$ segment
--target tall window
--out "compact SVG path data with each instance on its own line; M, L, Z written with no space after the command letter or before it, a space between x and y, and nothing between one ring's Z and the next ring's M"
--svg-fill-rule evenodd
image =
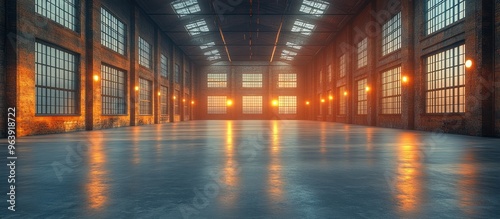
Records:
M185 71L184 78L184 82L187 87L190 87L191 83L191 77L189 72L187 71Z
M63 0L65 1L57 0L35 0L35 12L41 15L74 31L78 31L80 19L79 18L79 12L80 6L79 8L80 0Z
M103 8L101 8L101 44L106 47L120 54L125 55L126 47L126 31L125 24L119 20L109 12Z
M459 46L431 56L426 58L427 104L426 113L465 113L465 107L465 46L461 45Z
M207 113L210 114L226 114L227 112L227 97L225 96L208 96L207 99Z
M168 58L164 55L162 53L160 60L161 58L160 62L161 66L161 76L165 78L168 78Z
M140 37L139 38L139 64L147 68L151 68L152 62L152 51L151 44L150 44L146 41Z
M347 113L347 96L345 95L347 90L345 86L341 86L343 87L339 87L339 109L338 114L341 115L346 115Z
M263 83L262 74L242 74L242 87L245 88L261 88L263 87Z
M331 64L327 66L328 70L327 68L328 74L328 82L332 82L333 77L332 72L332 65Z
M366 38L365 37L362 41L357 44L357 54L358 58L357 63L358 68L360 68L365 67L368 63L368 39Z
M297 74L279 74L278 77L278 87L281 88L296 88L297 86Z
M148 80L140 78L139 77L140 91L140 106L139 111L141 115L148 115L152 114L152 82Z
M79 96L78 91L80 90L78 86L80 77L78 69L79 62L77 56L73 54L48 45L37 42L35 49L35 66L36 110L36 114L45 115L58 115L77 114L78 110Z
M426 26L427 34L431 34L439 30L464 18L465 18L465 0L427 0L426 15Z
M126 90L126 76L124 71L105 65L101 65L101 73L102 95L102 114L107 115L122 115L127 113Z
M297 97L295 96L279 96L278 100L279 102L279 106L278 108L279 114L297 114Z
M262 114L263 110L263 100L262 96L243 96L242 99L243 110L243 114Z
M210 88L226 88L227 86L227 74L207 74L207 87Z
M357 82L357 114L360 115L365 115L368 113L368 109L367 105L368 101L367 90L367 79L362 79Z
M331 90L328 91L329 95L329 98L330 102L328 102L328 115L333 115L333 91Z
M340 55L339 62L339 78L341 78L345 77L347 73L347 69L346 56L344 53L341 57Z
M189 119L190 113L189 103L188 105L187 102L190 98L189 99L189 94L185 93L184 95L185 99L183 99L183 103L184 113L185 119Z
M161 86L160 90L161 100L161 115L167 115L169 114L168 111L169 94L168 87L164 86Z
M177 64L175 64L174 79L175 83L180 83L180 72L181 74L180 66Z
M384 56L396 51L400 49L401 47L401 25L402 27L401 18L401 12L396 15L393 18L383 25L382 42L382 55Z
M382 90L381 88L382 94L382 114L401 114L401 66L396 68L392 69L382 73Z

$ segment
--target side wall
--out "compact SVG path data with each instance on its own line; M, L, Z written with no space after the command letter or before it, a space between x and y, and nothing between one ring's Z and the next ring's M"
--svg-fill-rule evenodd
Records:
M5 10L5 0L0 0L0 57L0 138L6 136L6 99L5 95L6 89L6 83L5 78L6 80L5 61L5 50L6 36L6 32L5 17L6 19Z
M18 38L13 49L15 56L10 56L8 62L8 73L7 77L14 86L8 87L9 91L13 90L12 99L4 102L18 106L18 136L68 132L139 125L156 124L173 121L185 121L191 119L189 110L188 106L180 105L177 116L172 115L173 98L168 98L168 109L166 114L161 112L161 86L166 87L170 92L175 87L181 90L179 98L184 101L193 89L192 85L184 85L184 81L189 81L185 73L192 75L192 65L183 52L175 48L170 39L164 35L154 23L134 1L104 0L92 0L80 1L80 17L79 29L75 32L35 12L35 2L28 0L20 0L9 3L14 8L12 17L9 21L10 31L17 33ZM66 115L42 116L36 114L35 103L35 44L37 40L71 52L77 55L79 60L78 70L80 74L78 99L79 105L79 112L75 115ZM103 115L101 94L102 90L101 65L107 65L126 72L127 110L124 115ZM126 28L126 49L125 56L101 45L101 8L104 8L125 24ZM152 114L140 114L140 92L135 89L139 86L139 77L148 80L152 83ZM138 43L139 36L151 45L152 52L151 61L152 65L148 68L138 64ZM160 77L160 57L161 53L169 58L168 77ZM180 83L172 83L174 62L181 66ZM0 104L0 109L5 111L4 106ZM6 124L0 123L3 128ZM0 95L0 99L6 96Z

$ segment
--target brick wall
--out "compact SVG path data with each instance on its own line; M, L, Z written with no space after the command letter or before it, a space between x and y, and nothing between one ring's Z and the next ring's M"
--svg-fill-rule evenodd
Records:
M6 30L5 21L5 0L0 0L0 34L0 48L0 138L6 136L6 109L5 88L6 90L5 73L6 75L5 66L5 34Z
M299 88L306 85L300 83L306 79L301 67L284 65L278 61L274 66L268 63L250 62L242 62L229 65L200 66L199 76L197 80L197 88L196 104L194 107L198 119L301 119L306 117L307 110L304 103L309 100L309 95L306 95L306 90L300 89L278 89L276 83L278 74L283 73L297 73ZM225 115L207 115L207 96L226 96L234 101L234 105L228 108L228 113ZM297 96L298 111L298 115L279 115L277 108L271 105L272 101L278 98L278 96L287 96L285 95ZM263 115L244 115L242 112L242 96L263 96ZM263 73L263 88L242 88L242 73ZM228 74L228 84L227 88L207 88L207 73L223 73Z

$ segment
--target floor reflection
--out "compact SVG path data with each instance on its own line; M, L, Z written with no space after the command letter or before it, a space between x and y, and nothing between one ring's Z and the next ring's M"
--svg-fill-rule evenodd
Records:
M473 151L469 150L464 154L464 157L459 166L458 170L459 178L457 188L458 197L459 205L463 212L467 215L476 215L475 206L481 205L477 199L478 194L477 191L477 178L479 174L478 168Z
M90 141L89 149L88 154L89 152L89 164L88 181L86 185L86 192L88 199L89 204L89 208L96 210L101 210L107 202L108 198L109 186L106 182L108 181L108 171L106 167L106 153L103 147L103 137L104 137L102 133L96 133Z
M268 195L271 201L276 203L283 201L283 193L284 186L282 172L281 156L280 132L279 121L273 121L272 126L273 137L272 138L271 150L269 150L270 160L268 167L268 177L267 181L268 187Z
M228 188L221 196L221 200L223 204L226 208L232 208L237 200L238 198L239 174L238 169L238 164L236 160L235 153L235 149L233 131L233 121L227 121L226 124L226 137L225 135L226 143L224 149L224 156L225 158L223 168L223 174L222 181Z
M422 170L423 166L421 161L421 157L420 151L417 145L415 134L408 133L403 135L399 140L397 148L397 164L395 184L397 204L400 212L409 213L414 213L418 211L422 204L423 182L422 176L423 172Z

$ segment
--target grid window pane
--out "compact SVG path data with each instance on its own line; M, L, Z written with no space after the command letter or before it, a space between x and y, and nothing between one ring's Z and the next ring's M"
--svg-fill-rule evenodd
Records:
M197 0L178 0L171 3L171 4L173 8L179 16L180 17L181 17L201 11L201 9L198 4Z
M161 66L161 76L165 78L168 78L168 58L164 55L162 53L160 60L161 58L160 62Z
M465 48L464 44L459 46L431 56L426 58L426 78L427 84L426 113L465 113Z
M175 64L174 79L175 83L180 83L180 72L181 74L180 66L177 64Z
M339 78L341 78L345 77L347 73L347 69L346 56L344 53L343 55L339 57Z
M297 97L295 96L279 96L278 100L279 102L279 109L278 107L279 114L297 114Z
M367 106L368 101L367 90L367 79L362 79L357 82L357 114L360 115L365 115L368 113Z
M392 69L382 73L382 90L381 88L382 94L382 114L401 114L401 66L396 68Z
M152 51L151 44L150 44L146 41L140 37L139 38L139 64L147 68L151 68L152 62Z
M101 82L102 98L102 114L107 115L121 115L127 113L126 90L126 76L124 71L105 65L101 65Z
M333 92L334 91L330 90L328 91L329 95L330 102L328 104L328 115L333 115Z
M346 90L346 86L343 86L338 88L339 90L339 109L338 114L341 115L346 115L347 113L347 96L343 94L348 90Z
M297 74L279 74L278 77L278 87L281 88L296 88L297 86Z
M226 88L227 86L227 74L207 74L207 87L210 88Z
M152 113L152 82L148 80L140 78L139 77L140 89L140 106L139 111L141 115L151 115Z
M106 47L110 49L123 55L125 55L126 49L126 31L125 24L106 10L103 8L101 8L101 44Z
M160 90L161 100L161 115L167 115L170 113L168 113L169 93L168 87L164 86L161 86Z
M80 76L78 72L78 57L75 55L42 43L37 42L35 46L35 65L36 109L36 114L47 115L59 115L78 114L78 91L80 90L78 86Z
M243 114L262 114L263 110L263 100L262 96L243 96L242 99L243 110Z
M396 51L400 49L401 47L401 25L402 27L401 18L401 12L396 15L393 18L383 25L382 40L382 55L384 56Z
M35 0L35 12L41 15L50 19L55 22L60 24L74 31L78 31L80 19L79 18L79 8L80 0Z
M358 68L361 68L367 65L368 63L368 49L367 44L368 46L368 39L366 38L360 42L358 43L357 48L358 61L357 63Z
M426 26L427 34L431 34L444 28L464 18L465 18L465 0L427 0L426 15Z
M262 88L263 84L263 81L262 74L242 74L242 87L247 88Z
M208 96L207 99L207 113L210 114L226 114L227 112L227 97L225 96Z
M332 65L330 65L332 64L328 65L328 70L327 68L328 74L328 82L332 82L333 77L332 72Z

